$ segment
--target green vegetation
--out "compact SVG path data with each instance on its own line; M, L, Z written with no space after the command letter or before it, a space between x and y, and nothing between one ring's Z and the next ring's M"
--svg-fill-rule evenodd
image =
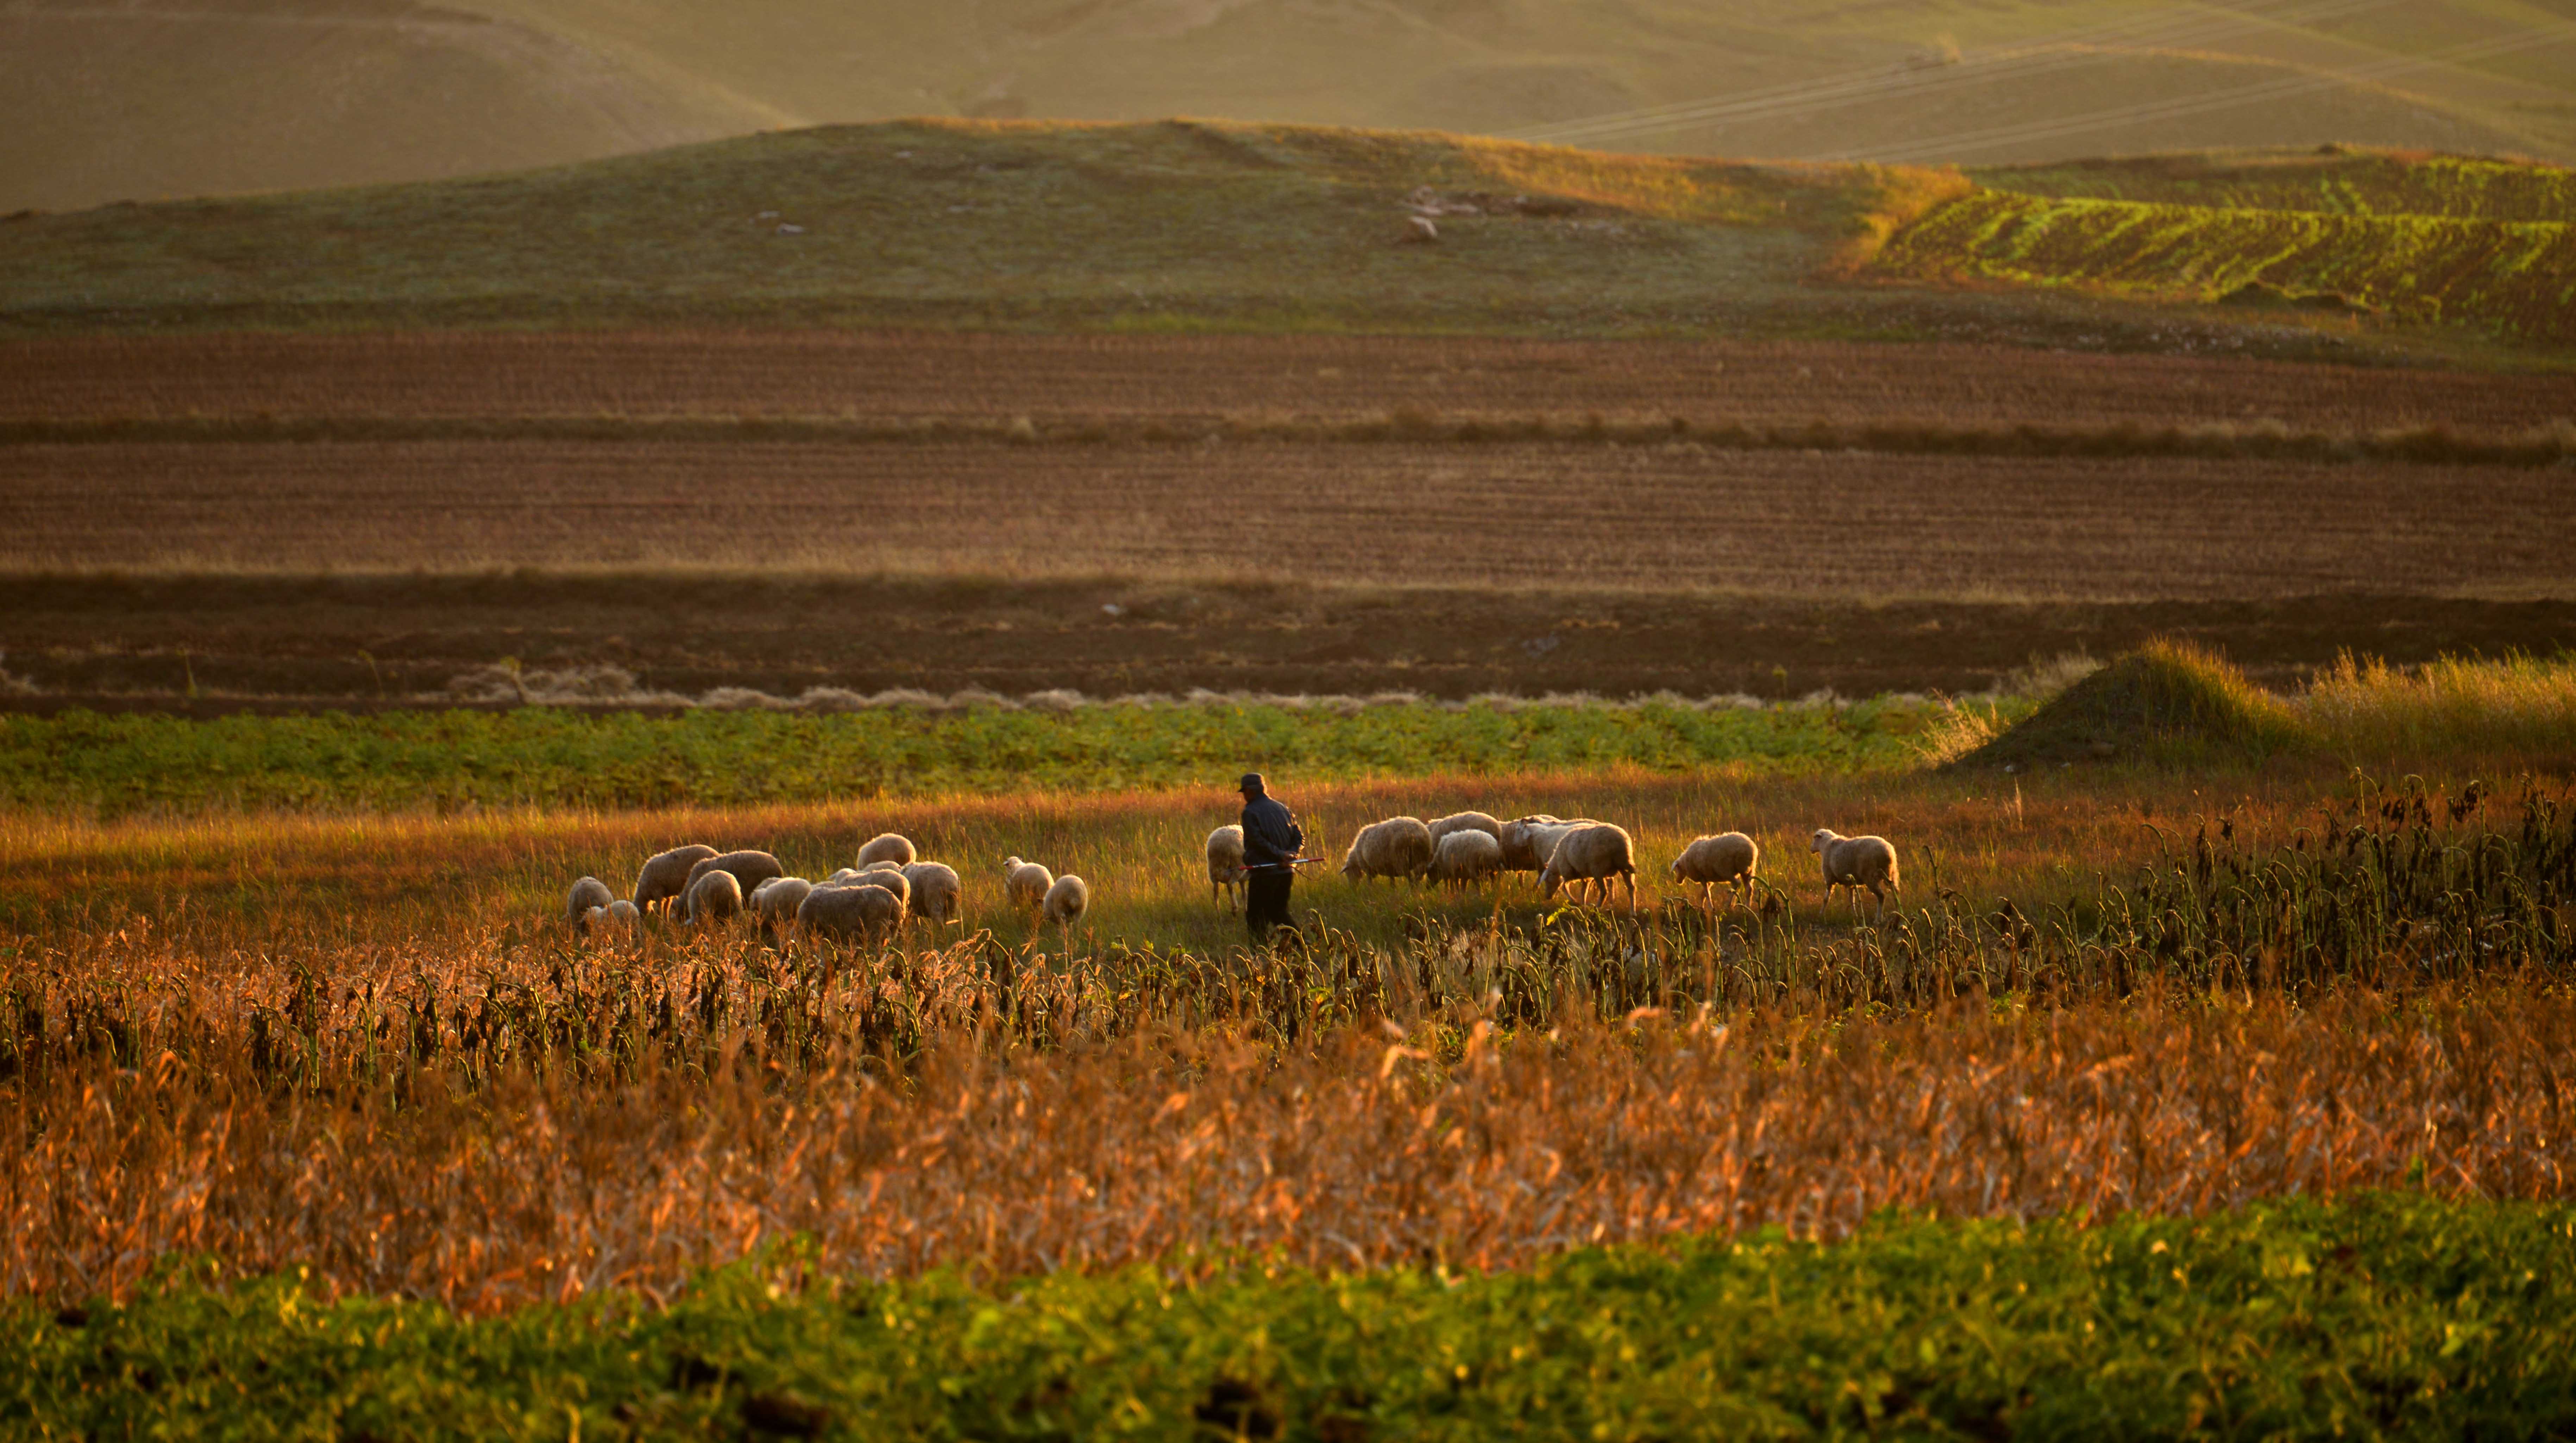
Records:
M2199 761L2256 758L2312 742L2291 708L2218 657L2187 644L2159 640L2075 682L2020 723L1998 732L1957 759L1960 766L2031 765L2142 756Z
M2576 1209L2366 1193L2337 1202L2270 1202L2204 1218L1966 1223L1883 1218L1849 1241L1818 1246L1779 1233L1569 1253L1513 1274L1467 1275L1408 1269L1331 1276L1247 1259L980 1282L945 1273L893 1284L819 1277L792 1248L707 1276L666 1310L621 1295L468 1320L430 1303L319 1296L292 1275L221 1283L177 1269L131 1304L55 1312L17 1301L0 1331L0 1415L14 1431L39 1436L705 1437L739 1431L850 1438L1107 1436L1781 1437L1890 1432L1919 1436L2538 1436L2576 1424Z
M2028 195L1984 188L1938 208L1894 238L1873 264L1881 274L2073 288L2112 296L2384 313L2397 319L2450 324L2521 343L2564 344L2576 340L2576 233L2567 222L2471 219L2405 214L2332 214L2314 210L2258 210Z
M1688 702L1440 704L1112 703L1050 711L993 705L943 711L894 706L853 713L694 710L668 715L535 709L190 719L141 715L0 716L0 804L23 809L84 809L111 816L138 811L249 808L400 809L506 805L625 808L1051 790L1102 791L1225 781L1247 765L1294 770L1305 779L1633 767L1673 773L1723 763L1802 770L1891 768L1913 761L1912 739L1941 712L1934 703L1892 698L1843 706L1694 705Z
M1785 297L1821 262L1887 231L1964 183L1953 174L1882 167L1784 167L1592 153L1451 135L1174 121L1132 125L897 122L769 134L513 176L101 210L0 224L0 328L28 331L106 328L743 323L1273 329L1623 329L1682 324L1716 304ZM1438 246L1409 246L1405 198L1423 186L1482 212L1443 214Z
M2363 217L2409 216L2561 223L2576 215L2576 171L2528 162L2328 147L2296 152L2207 152L1975 169L1971 176L1982 188L2056 200L2084 198L2216 209L2312 212Z

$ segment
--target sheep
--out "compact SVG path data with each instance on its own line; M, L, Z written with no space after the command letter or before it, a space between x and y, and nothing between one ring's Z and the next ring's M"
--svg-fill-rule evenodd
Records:
M1493 834L1479 829L1454 830L1440 839L1428 875L1434 881L1464 884L1493 877L1502 870L1502 851L1500 842Z
M887 863L879 863L831 886L878 886L893 894L910 909L913 899L913 889L906 869Z
M679 902L680 916L692 925L703 925L731 917L743 911L745 900L740 882L734 873L721 869L710 869L697 876Z
M880 942L902 925L907 910L904 901L887 888L871 883L860 885L823 886L813 889L798 907L795 918L800 933L814 941L869 943Z
M1011 855L1004 863L1006 896L1011 905L1018 908L1040 908L1056 878L1044 866Z
M631 927L641 919L641 911L633 901L618 899L610 902L604 909L608 919L621 925Z
M1236 910L1238 888L1247 888L1247 874L1244 861L1244 833L1240 824L1229 824L1210 832L1205 843L1205 858L1213 893L1230 912Z
M775 856L765 851L753 850L738 850L704 858L692 865L683 892L694 886L706 874L713 871L722 871L733 875L746 895L765 881L785 875L783 867Z
M1494 836L1499 844L1502 824L1494 817L1478 811L1464 811L1429 821L1427 826L1436 858L1441 842L1451 833L1463 830L1475 830Z
M603 911L616 899L605 884L594 876L583 876L572 885L565 901L565 915L576 931L587 930L588 914L594 911Z
M1345 877L1356 881L1368 878L1383 877L1419 880L1428 870L1434 857L1428 828L1420 819L1403 815L1363 827L1354 840L1340 869Z
M899 834L886 833L873 838L860 849L856 858L856 866L864 871L874 863L891 862L898 867L908 866L918 860L917 850L912 842Z
M774 926L793 923L805 899L815 888L815 884L805 879L792 877L779 877L762 881L748 897L748 909L761 920L765 932Z
M1670 865L1670 874L1677 883L1701 883L1703 902L1710 900L1716 883L1728 884L1732 905L1739 884L1749 891L1758 870L1759 848L1745 833L1732 831L1721 834L1702 836L1692 841Z
M1084 916L1088 909L1090 901L1087 883L1077 875L1068 873L1057 877L1043 896L1043 909L1046 919L1069 929Z
M1561 819L1548 814L1535 814L1504 825L1502 838L1507 869L1541 872L1561 839L1581 827L1603 824L1592 818ZM1592 893L1591 879L1576 879L1582 882L1582 894L1588 900Z
M926 918L938 925L961 921L962 884L956 870L938 862L915 862L901 870L909 886L909 910L911 915Z
M718 855L714 848L701 844L689 844L660 853L649 859L640 870L633 895L634 904L640 909L649 909L659 904L674 902L684 894L696 862Z
M1603 899L1615 896L1617 881L1625 879L1630 895L1630 911L1637 906L1633 841L1624 829L1607 823L1593 823L1573 828L1557 842L1538 880L1543 894L1552 898L1559 886L1570 880L1599 880L1604 884Z
M1899 863L1893 845L1879 836L1843 837L1830 829L1817 829L1810 846L1819 856L1829 905L1836 887L1848 887L1856 910L1858 889L1867 886L1877 900L1879 910L1883 915L1887 889L1901 890Z

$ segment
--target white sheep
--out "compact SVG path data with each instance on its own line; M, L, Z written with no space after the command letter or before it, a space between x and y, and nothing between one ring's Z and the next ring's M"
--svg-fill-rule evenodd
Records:
M793 877L779 877L766 880L753 889L748 899L748 910L762 921L764 932L778 925L792 924L805 899L815 888L815 884L805 879Z
M1739 883L1748 893L1758 870L1759 848L1752 838L1741 832L1732 831L1720 834L1702 836L1689 843L1669 868L1675 882L1702 884L1703 903L1712 899L1714 885L1724 882L1730 889L1730 906L1735 901Z
M1427 826L1436 858L1441 842L1451 833L1463 830L1475 830L1494 836L1499 846L1502 824L1494 817L1478 811L1463 811L1428 821Z
M1878 836L1843 837L1830 829L1819 828L1815 833L1810 846L1819 855L1828 905L1837 887L1848 887L1856 910L1858 889L1866 886L1877 900L1879 911L1883 914L1888 889L1902 890L1898 859L1892 844Z
M1355 881L1378 877L1418 880L1427 872L1434 858L1428 828L1419 818L1404 816L1385 820L1363 827L1353 841L1340 868L1344 876Z
M906 869L891 863L879 863L860 871L857 875L832 885L847 886L879 886L892 893L909 908L913 902L911 881Z
M1027 909L1041 907L1056 878L1042 865L1010 856L1003 865L1007 900L1013 907Z
M1562 883L1572 880L1603 882L1602 900L1614 898L1618 882L1624 879L1628 886L1631 912L1637 907L1633 841L1624 829L1607 823L1591 823L1569 830L1557 841L1538 879L1543 895L1552 897Z
M683 920L693 925L701 925L724 920L740 913L745 906L745 898L738 878L732 872L721 869L710 869L698 875L680 901L679 912Z
M872 883L816 887L800 905L795 918L799 933L814 941L871 944L882 941L902 925L907 910L904 901L887 888Z
M693 864L683 891L693 888L708 872L722 871L733 875L746 896L762 882L785 875L783 866L775 856L765 851L744 849L704 858Z
M615 898L607 886L596 877L583 876L572 885L565 901L565 915L577 931L585 930L589 924L588 914L594 911L603 912Z
M649 909L659 904L675 901L683 895L696 862L718 855L714 848L701 844L689 844L660 853L649 859L640 870L633 896L634 903L640 909Z
M918 852L911 841L899 834L885 833L873 838L860 849L856 858L856 867L866 871L873 863L890 862L898 868L909 865L918 860Z
M1205 859L1213 893L1231 911L1236 910L1238 889L1247 888L1244 831L1239 824L1229 824L1210 832L1205 843Z
M1069 873L1057 876L1043 897L1044 916L1068 930L1086 914L1090 903L1088 884L1078 875Z
M1503 824L1501 835L1506 870L1542 872L1559 842L1570 833L1585 826L1602 825L1597 820L1588 818L1564 819L1547 814L1536 814ZM1590 880L1582 880L1582 890L1587 899L1591 892Z
M1463 884L1492 878L1502 870L1502 848L1498 838L1484 830L1467 829L1452 831L1440 839L1428 875L1435 882Z
M631 927L641 919L641 910L630 900L618 899L610 902L604 910L609 920L624 926Z
M925 918L936 924L960 923L962 915L962 883L956 870L938 862L916 862L903 868L902 873L909 886L908 910L912 916Z

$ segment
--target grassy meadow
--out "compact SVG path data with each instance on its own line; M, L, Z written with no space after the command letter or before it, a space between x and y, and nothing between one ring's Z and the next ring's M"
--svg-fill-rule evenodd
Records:
M554 710L389 719L377 743L472 754L514 786L597 771L600 738L687 738L712 778L780 741L893 734L913 748L1012 739L1016 771L879 787L647 803L364 792L309 764L314 729L377 719L18 723L12 747L178 774L243 763L233 791L38 796L0 815L0 1116L13 1130L0 1291L12 1423L96 1431L177 1418L328 1420L343 1433L411 1405L428 1433L693 1435L715 1425L845 1437L1209 1426L1293 1437L1477 1429L1502 1416L1643 1437L1675 1418L1741 1418L1756 1433L2186 1419L2228 1432L2319 1414L2318 1368L2408 1380L2403 1408L2375 1380L2346 1400L2395 1431L2566 1419L2551 1325L2567 1233L2557 1062L2576 1039L2565 979L2576 929L2576 674L2563 659L2461 662L2405 673L2355 659L2287 696L2170 644L2054 676L2054 695L1836 706L1214 704L601 717ZM1199 843L1238 804L1183 739L1230 726L1284 749L1268 768L1328 858L1368 819L1472 807L1616 819L1638 839L1639 906L1542 901L1525 877L1453 892L1315 876L1297 890L1298 933L1255 952L1206 884ZM685 840L767 848L816 876L891 828L966 876L964 922L850 950L736 926L574 935L560 898L581 872L625 890L644 855ZM1805 839L1817 825L1896 839L1905 881L1884 912L1824 898ZM1661 874L1682 842L1730 826L1760 840L1765 877L1740 906L1708 905ZM998 900L1004 854L1084 874L1097 902L1078 928L1046 927ZM1956 1312L1955 1278L1996 1288L1990 1324ZM1535 736L1589 739L1533 760Z

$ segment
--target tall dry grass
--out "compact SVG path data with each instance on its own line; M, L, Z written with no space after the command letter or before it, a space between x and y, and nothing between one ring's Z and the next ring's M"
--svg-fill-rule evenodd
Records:
M1767 899L1746 913L1571 914L1466 927L1410 911L1394 946L1318 925L1276 954L1211 956L1117 943L1073 953L981 935L939 950L777 951L751 933L585 947L545 924L359 932L141 913L14 940L0 963L0 1116L9 1128L0 1290L66 1295L127 1289L171 1250L206 1252L247 1271L304 1264L333 1287L407 1291L475 1309L626 1284L664 1291L783 1232L813 1234L830 1266L878 1274L962 1261L1013 1271L1142 1260L1181 1246L1266 1247L1319 1266L1425 1259L1497 1267L1564 1244L1775 1222L1829 1236L1883 1205L1995 1216L2091 1207L2196 1210L2268 1194L2412 1183L2463 1196L2564 1196L2560 1058L2576 1039L2576 813L2539 794L2515 808L2406 787L2355 797L2283 841L2252 845L2231 814L2175 843L2133 883L2046 907L1943 889L1869 927L1821 929Z
M2474 659L2446 657L2417 668L2399 668L2348 651L2316 676L2301 702L2301 714L2329 747L2369 764L2384 764L2387 759L2476 752L2576 756L2576 655Z

